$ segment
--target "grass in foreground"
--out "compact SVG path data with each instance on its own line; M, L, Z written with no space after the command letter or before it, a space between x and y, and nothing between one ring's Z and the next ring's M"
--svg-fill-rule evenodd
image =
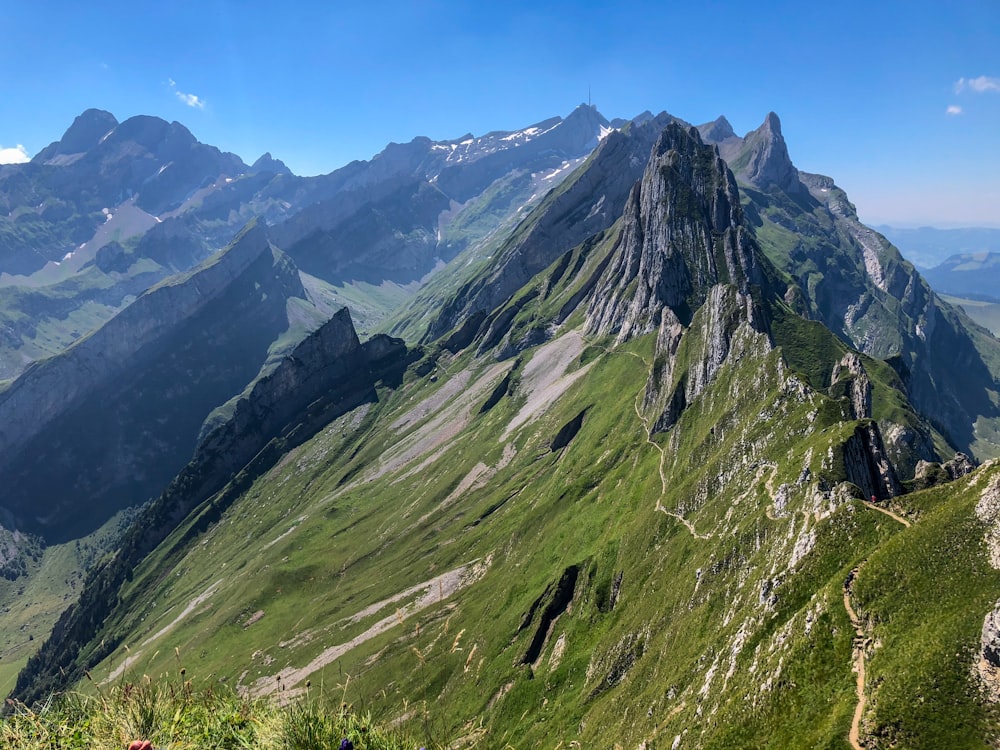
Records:
M324 750L351 746L357 750L417 750L418 744L400 733L373 725L370 716L354 711L352 707L329 696L317 698L308 695L285 707L271 700L242 698L227 687L195 687L182 674L179 678L154 681L148 677L99 689L95 695L68 693L57 697L42 707L33 709L8 701L8 715L0 720L0 746L14 750L126 749L135 740L149 740L157 750L194 750L256 748L263 750Z

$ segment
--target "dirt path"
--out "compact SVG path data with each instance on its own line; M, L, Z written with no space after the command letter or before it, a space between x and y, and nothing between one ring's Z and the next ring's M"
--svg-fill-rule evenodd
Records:
M852 670L857 674L856 685L857 701L848 737L851 747L855 750L863 750L864 746L860 743L860 726L866 703L865 688L866 690L865 649L867 645L867 636L860 620L851 603L851 597L854 584L857 580L862 564L850 571L844 585L843 596L845 610L855 631L853 642ZM889 516L907 528L911 527L911 522L894 512L865 500L865 506Z
M872 503L868 501L863 501L865 506L882 513L892 518L907 528L911 527L911 522L892 511L888 509Z
M866 639L864 630L850 600L851 593L860 568L860 566L853 569L845 582L843 596L845 609L855 631L853 651L853 670L857 676L856 685L857 701L849 734L849 742L854 750L863 750L860 740L860 725L866 703L865 692L866 683L865 666L865 651Z
M661 502L661 498L666 494L668 485L664 467L666 455L662 447L651 438L651 428L647 419L642 413L639 406L639 401L643 397L646 385L643 385L633 401L634 411L643 428L647 444L653 447L659 453L658 472L661 484L661 494L657 497L654 511L661 512L677 520L697 539L710 539L712 534L701 534L697 532L693 524L681 514L667 509ZM644 358L633 352L621 352L639 359L648 368L652 366ZM609 349L604 348L606 353L611 353Z

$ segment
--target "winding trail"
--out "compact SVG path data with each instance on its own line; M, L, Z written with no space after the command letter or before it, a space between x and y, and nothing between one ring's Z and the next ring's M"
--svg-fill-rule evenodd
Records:
M654 511L660 512L677 520L697 539L709 539L713 535L698 533L693 524L681 514L667 509L661 502L661 497L667 493L667 480L664 465L666 455L662 447L652 439L651 428L647 419L642 413L638 404L647 386L643 385L633 400L634 412L642 425L645 433L646 442L659 452L658 472L661 483L661 494L657 497ZM624 353L639 359L648 369L653 366L639 355L633 352L613 352L604 347L605 353Z
M911 527L911 522L894 512L888 509L872 503L868 501L863 501L864 505L869 508L882 513L892 518L907 528Z
M864 746L860 741L860 727L866 704L865 690L866 686L865 651L869 641L861 621L851 603L851 596L861 568L868 561L866 560L850 571L843 587L843 598L845 610L855 631L855 636L853 640L852 669L857 675L856 685L857 701L848 738L850 744L853 750L864 750ZM888 516L908 528L912 526L911 522L894 512L871 502L863 501L865 506Z
M859 740L860 736L860 725L866 703L865 692L866 683L865 660L866 634L857 615L850 602L853 585L859 572L860 566L853 569L845 582L843 596L845 609L854 628L855 632L852 657L853 663L853 670L857 676L856 684L857 702L853 716L848 738L852 748L856 750L864 750Z

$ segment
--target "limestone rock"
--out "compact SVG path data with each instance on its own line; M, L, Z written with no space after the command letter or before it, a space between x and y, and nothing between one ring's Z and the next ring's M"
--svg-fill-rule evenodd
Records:
M740 176L759 188L777 187L789 194L804 194L808 192L799 179L798 172L792 163L781 130L780 120L774 112L770 112L761 127L750 133L744 139L743 152L738 161L746 161L740 172Z
M831 380L835 386L843 379L849 382L848 395L851 405L852 419L863 419L872 417L872 389L870 380L859 355L855 352L848 352L834 367Z
M1000 602L999 600L993 610L986 615L982 630L981 641L983 658L994 668L1000 668Z
M669 307L683 325L689 324L695 310L706 300L710 289L718 283L733 283L742 294L747 294L751 285L761 283L756 243L744 224L735 180L713 147L703 145L696 129L687 130L673 122L663 132L655 144L641 182L632 189L623 216L622 240L592 298L588 311L587 330L594 334L616 334L619 342L658 329L663 308Z

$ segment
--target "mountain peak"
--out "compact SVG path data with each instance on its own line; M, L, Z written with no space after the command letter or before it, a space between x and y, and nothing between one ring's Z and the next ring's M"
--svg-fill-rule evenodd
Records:
M118 125L117 119L109 112L91 107L75 118L60 140L51 144L40 152L34 160L42 162L48 161L58 156L64 156L83 153L98 145L103 137Z
M730 123L725 116L720 115L717 119L698 128L700 134L703 140L708 143L719 143L735 136L735 133Z
M780 118L773 112L769 112L761 126L746 135L741 153L733 162L737 172L742 178L761 189L776 187L790 194L800 193L806 190L799 178L797 170L792 163L781 130Z
M273 158L270 152L266 152L256 160L249 169L248 173L252 174L261 173L286 174L292 174L291 171L281 160Z
M762 130L766 128L767 131L772 133L778 137L782 137L780 120L778 116L775 112L772 111L768 113L762 126Z
M751 283L759 283L755 245L744 225L736 182L715 148L702 142L696 129L672 121L664 130L654 146L641 181L633 188L623 215L622 241L592 299L588 315L588 328L592 333L617 334L620 341L653 331L659 326L662 313L666 307L686 326L695 310L704 302L710 288L719 283L730 283L745 293Z
M562 126L580 124L591 129L609 126L609 122L597 109L596 105L581 103L569 114L561 124Z

